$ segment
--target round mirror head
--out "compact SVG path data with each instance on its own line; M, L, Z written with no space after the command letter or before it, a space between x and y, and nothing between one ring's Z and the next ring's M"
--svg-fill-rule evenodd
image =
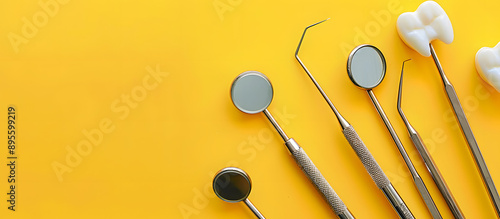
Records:
M348 58L347 65L347 70L349 77L354 84L359 87L366 89L371 89L379 85L382 81L385 75L386 69L386 64L385 59L381 51L377 48L371 45L361 45L352 50Z
M213 182L213 188L216 195L221 199L228 202L237 202L245 200L249 196L251 189L251 181L248 175L242 170L238 168L232 167L228 167L219 171L215 176Z
M248 71L238 75L232 84L231 89L231 98L234 105L241 111L246 113L253 114L259 113L265 110L270 104L272 100L273 96L273 89L271 84L267 77L263 74L259 72L255 71Z

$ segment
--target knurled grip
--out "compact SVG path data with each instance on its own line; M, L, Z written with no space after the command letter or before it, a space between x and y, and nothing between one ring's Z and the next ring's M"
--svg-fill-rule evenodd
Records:
M343 130L343 134L363 164L365 168L373 180L380 189L390 185L390 181L367 148L357 133L352 126L349 126Z
M352 126L348 126L342 131L345 137L363 164L365 168L373 180L376 184L384 193L400 217L406 219L413 219L414 217L411 212L406 205L392 185L383 171L367 148L362 141L357 133Z
M318 191L322 194L324 198L337 215L351 215L346 206L323 176L310 159L305 152L293 139L289 139L286 144L298 165L307 176L314 185Z

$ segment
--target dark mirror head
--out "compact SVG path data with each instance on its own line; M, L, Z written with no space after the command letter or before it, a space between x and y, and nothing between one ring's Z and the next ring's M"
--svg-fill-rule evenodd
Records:
M237 202L245 200L249 196L251 189L251 181L248 175L242 170L238 168L232 167L228 167L219 171L214 178L213 183L213 188L216 195L223 200L229 202Z
M354 84L359 87L366 89L371 89L379 85L382 81L385 75L386 69L386 64L385 59L381 51L377 48L371 45L361 45L357 47L350 53L347 64L347 70L349 77Z
M265 110L270 104L272 100L273 96L273 89L271 84L267 77L263 74L259 72L255 71L247 71L237 76L233 82L231 88L231 98L234 105L241 111L246 113L253 114L259 113Z

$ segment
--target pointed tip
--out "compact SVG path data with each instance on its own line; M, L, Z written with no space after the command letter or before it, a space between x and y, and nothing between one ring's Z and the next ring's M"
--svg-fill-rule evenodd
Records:
M403 70L405 63L405 62L413 60L410 58L405 60L402 62L402 70L401 71L403 75Z
M331 18L326 18L328 19L325 19L317 23L318 24L329 20Z
M331 18L326 18L328 19L323 20L308 26L307 28L306 26L306 29L314 26L324 22L330 19Z

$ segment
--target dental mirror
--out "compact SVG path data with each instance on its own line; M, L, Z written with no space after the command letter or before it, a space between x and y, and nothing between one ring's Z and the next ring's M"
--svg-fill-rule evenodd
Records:
M234 80L231 86L231 98L234 105L242 112L250 114L255 114L263 112L277 130L284 141L290 140L281 127L280 127L267 109L272 101L273 95L273 88L271 82L263 73L256 71L247 71L238 75Z
M219 171L215 176L213 182L213 188L216 195L221 199L227 202L234 203L242 201L247 205L258 218L264 219L263 215L258 211L248 198L251 190L251 182L250 178L247 173L240 169L235 167L226 167Z
M241 111L250 114L254 114L259 113L265 110L270 104L272 100L273 96L273 89L271 84L268 78L263 74L259 72L255 71L248 71L239 75L233 82L231 89L231 97L234 105Z
M414 166L388 118L376 97L372 89L379 85L382 81L385 75L386 69L386 64L385 59L381 51L377 48L371 45L361 45L353 49L348 58L347 67L348 74L352 82L357 86L366 90L371 100L389 132L409 170L414 183L433 218L442 218L425 184Z
M324 199L335 213L341 218L350 219L354 218L343 202L313 163L302 148L293 138L289 138L271 114L267 108L271 103L273 95L273 88L268 78L262 73L255 71L247 71L237 76L233 81L230 92L233 103L240 111L250 114L256 114L262 111L283 139L288 150L295 160L297 164L307 176L311 182L322 195ZM239 197L237 193L233 198L237 201L244 199L244 195ZM250 207L248 199L245 199L245 203Z
M381 83L385 75L386 69L386 64L385 59L383 55L379 49L371 45L365 45L361 45L355 48L348 57L347 70L349 77L353 83L357 86L361 88L368 89L372 89L377 86Z

